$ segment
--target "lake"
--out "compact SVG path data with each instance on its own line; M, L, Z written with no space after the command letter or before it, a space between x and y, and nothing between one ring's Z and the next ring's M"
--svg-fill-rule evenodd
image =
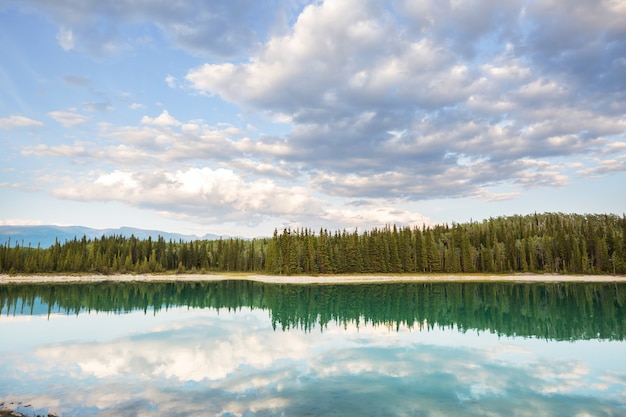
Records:
M413 283L340 285L287 285L240 281L203 282L0 285L0 401L31 416L53 412L63 416L359 416L626 416L626 284L606 283Z

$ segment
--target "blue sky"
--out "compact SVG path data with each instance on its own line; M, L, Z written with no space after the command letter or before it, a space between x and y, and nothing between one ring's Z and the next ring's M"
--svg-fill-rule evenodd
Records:
M337 229L369 229L387 224L410 225L463 222L498 216L550 211L624 214L626 206L626 7L625 1L459 1L365 0L317 1L285 0L209 2L197 1L0 0L0 202L0 224L60 224L103 228L128 226L194 234L266 235L285 226Z

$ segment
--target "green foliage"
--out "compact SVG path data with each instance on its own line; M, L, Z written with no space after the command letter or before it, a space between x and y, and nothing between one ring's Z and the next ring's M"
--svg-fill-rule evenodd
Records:
M211 241L167 242L162 238L141 240L134 237L108 236L92 239L85 238L56 243L48 248L25 247L17 242L0 245L0 273L88 273L223 272L263 272L273 274L396 273L513 273L520 272L586 274L626 274L626 218L613 215L586 215L547 213L530 215L491 218L486 221L418 228L390 226L361 233L342 231L331 233L322 228L318 234L309 229L293 229L276 230L271 238L247 240L235 238Z

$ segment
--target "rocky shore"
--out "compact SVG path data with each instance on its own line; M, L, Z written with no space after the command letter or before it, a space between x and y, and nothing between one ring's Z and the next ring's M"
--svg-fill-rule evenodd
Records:
M50 412L46 414L39 414L35 413L29 414L25 414L15 411L14 408L20 406L24 408L31 407L28 405L26 405L11 403L7 405L0 401L0 417L59 417L59 415L55 413Z
M0 409L0 417L32 417L33 415L24 414L8 409ZM47 417L59 417L59 415L55 413L49 413L48 412ZM47 415L38 414L34 414L35 417L44 417Z

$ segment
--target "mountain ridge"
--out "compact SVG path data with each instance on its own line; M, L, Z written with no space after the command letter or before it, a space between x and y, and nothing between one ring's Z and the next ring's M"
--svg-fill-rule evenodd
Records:
M174 233L156 230L127 227L98 229L81 226L32 225L0 225L0 244L6 244L10 239L11 245L18 243L23 246L30 246L36 247L39 245L44 248L54 245L57 240L61 243L75 239L80 239L84 236L89 239L98 238L103 236L121 235L127 237L134 236L140 239L148 239L150 236L154 241L160 236L167 240L182 241L207 240L216 240L222 238L229 238L229 236L223 236L208 233L202 236L188 234Z

